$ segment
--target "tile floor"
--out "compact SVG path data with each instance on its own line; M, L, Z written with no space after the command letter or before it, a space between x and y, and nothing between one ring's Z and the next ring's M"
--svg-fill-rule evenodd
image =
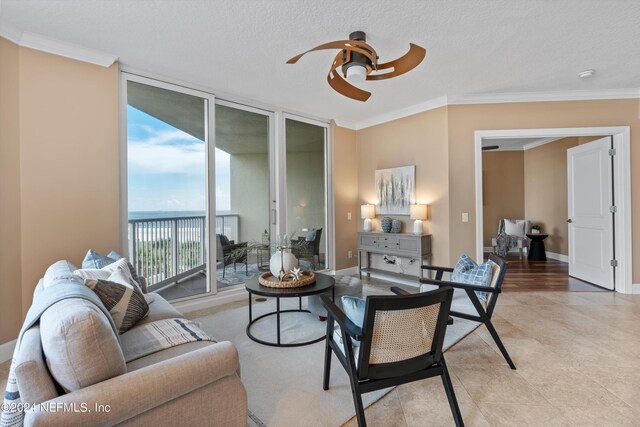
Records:
M485 327L481 327L447 352L446 357L465 424L471 426L640 426L640 295L623 295L607 292L520 292L501 294L493 321L517 367L516 372L508 368ZM424 426L454 425L440 380L436 378L400 386L365 411L369 426ZM357 426L353 418L346 426Z
M624 295L607 292L508 292L501 295L494 317L494 323L518 369L514 371L509 369L485 328L481 327L447 352L446 357L466 426L640 426L640 295ZM435 378L398 387L365 411L369 426L447 426L453 424L446 397L439 379ZM246 301L190 314L191 318L243 305ZM0 364L0 389L4 389L9 363ZM353 418L346 426L357 426Z

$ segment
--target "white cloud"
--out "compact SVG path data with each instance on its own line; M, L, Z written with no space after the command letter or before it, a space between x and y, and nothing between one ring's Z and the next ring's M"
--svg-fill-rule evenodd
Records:
M129 167L139 172L160 174L167 173L200 174L204 173L206 161L205 146L203 142L179 130L172 130L168 131L152 132L146 139L128 139L128 157Z

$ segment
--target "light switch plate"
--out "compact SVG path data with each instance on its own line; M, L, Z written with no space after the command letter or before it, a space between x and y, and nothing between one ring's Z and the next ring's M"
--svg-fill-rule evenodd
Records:
M465 222L469 222L469 214L467 213L462 213L462 222L467 223Z
M353 219L352 218L351 212L348 212L347 215L347 219L349 220Z

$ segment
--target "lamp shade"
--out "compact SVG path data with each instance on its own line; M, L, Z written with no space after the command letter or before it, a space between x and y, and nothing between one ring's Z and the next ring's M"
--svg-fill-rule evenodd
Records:
M410 205L410 219L418 220L422 220L427 219L427 205L421 204L416 204L414 205Z
M364 219L371 219L375 218L375 205L369 204L365 205L361 205L361 218Z

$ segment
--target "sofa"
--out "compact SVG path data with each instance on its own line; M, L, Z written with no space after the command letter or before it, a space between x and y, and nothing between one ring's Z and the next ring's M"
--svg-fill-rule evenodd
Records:
M38 410L25 412L25 425L42 426L172 425L204 425L247 426L247 395L239 376L239 361L237 349L229 342L196 341L172 347L125 363L123 353L127 335L144 324L159 320L185 317L158 294L151 293L144 296L149 306L149 313L128 331L119 336L113 331L106 316L92 304L82 299L65 299L56 303L43 313L39 323L25 332L16 355L15 375L23 403L37 406ZM53 270L58 277L43 277L36 288L33 299L51 279L64 282L65 276L74 268L69 262L58 262L46 272ZM44 348L58 348L57 353Z

